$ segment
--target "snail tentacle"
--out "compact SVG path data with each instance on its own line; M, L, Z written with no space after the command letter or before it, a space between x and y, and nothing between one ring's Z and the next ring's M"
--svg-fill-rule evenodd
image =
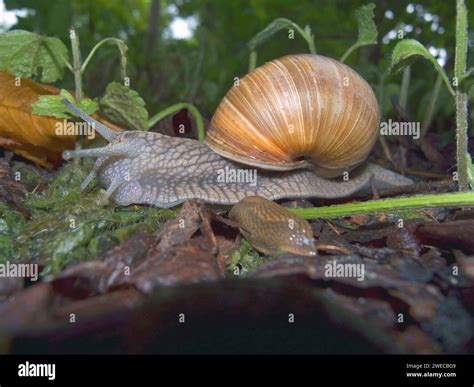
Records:
M96 172L95 167L94 169L90 171L90 172L84 181L81 183L80 188L80 192L83 192L86 188L97 175Z
M86 122L104 137L107 141L111 142L116 138L119 133L109 128L96 120L79 109L66 99L63 99L63 103L83 120Z
M118 188L124 184L125 184L125 181L117 180L112 180L111 184L109 186L106 191L105 196L106 199L109 199L115 192Z
M105 147L85 149L69 150L63 152L63 158L67 160L73 158L97 157L108 156L123 156L132 157L137 155L137 151L127 142L111 143Z

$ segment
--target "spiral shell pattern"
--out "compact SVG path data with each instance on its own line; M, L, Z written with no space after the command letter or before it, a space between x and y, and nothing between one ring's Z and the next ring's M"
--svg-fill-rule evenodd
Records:
M324 177L333 177L362 163L368 156L377 138L379 122L379 112L376 98L369 84L351 68L333 59L318 55L303 54L286 56L269 62L249 73L230 89L215 112L205 142L209 147L222 156L244 164L272 170L288 170L307 167Z

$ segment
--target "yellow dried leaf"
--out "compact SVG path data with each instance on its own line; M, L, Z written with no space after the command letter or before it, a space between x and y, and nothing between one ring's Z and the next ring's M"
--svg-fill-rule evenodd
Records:
M75 145L75 136L62 135L58 136L55 132L56 124L63 121L53 117L36 115L32 113L32 104L38 100L41 95L59 94L60 89L48 85L40 84L28 79L20 79L13 75L5 72L0 72L0 146L26 158L48 169L52 169L60 165L63 161L61 155L64 150L73 149ZM102 119L99 120L114 129L122 130Z

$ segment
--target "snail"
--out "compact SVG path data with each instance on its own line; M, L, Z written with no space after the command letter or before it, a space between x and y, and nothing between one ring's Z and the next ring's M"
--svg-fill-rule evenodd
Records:
M316 247L312 229L309 223L305 220L293 214L285 208L273 202L258 196L248 196L232 207L229 213L229 218L237 223L242 234L249 243L257 250L267 255L278 255L282 253L289 253L297 255L312 256L317 255Z
M335 60L318 55L288 55L269 62L249 73L230 89L215 112L204 141L166 136L158 133L134 131L116 132L97 122L66 101L70 109L95 128L110 144L101 148L64 151L63 157L98 157L93 169L81 186L82 191L96 176L100 184L107 187L106 195L119 205L148 204L168 208L190 199L201 199L208 203L231 205L248 196L260 196L270 200L300 198L339 198L367 189L372 175L377 188L412 184L410 179L365 161L377 138L379 117L377 102L372 90L365 80L349 67Z

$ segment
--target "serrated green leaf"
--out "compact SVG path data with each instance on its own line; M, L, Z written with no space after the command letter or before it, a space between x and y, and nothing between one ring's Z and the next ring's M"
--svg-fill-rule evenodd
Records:
M78 105L73 96L67 91L63 89L58 95L44 95L39 97L38 101L32 104L33 113L37 115L42 115L53 116L60 119L67 119L77 117L62 101L65 99L77 106L82 111L89 115L95 113L98 109L98 103L95 101L84 97Z
M404 39L397 44L393 50L390 71L399 71L409 65L415 60L419 58L424 58L431 62L442 77L446 86L453 96L454 92L445 72L433 55L419 42L413 39Z
M13 30L0 35L0 70L6 71L21 77L30 78L41 70L40 82L51 83L63 78L64 69L67 65L68 49L60 39L52 37L46 37L31 32L20 30Z
M117 82L112 82L107 87L105 95L99 100L100 111L112 121L120 125L136 130L147 130L148 113L145 107L145 103L144 101L137 92Z
M409 65L415 60L421 57L426 59L430 61L435 67L440 67L434 56L419 42L413 39L404 39L399 42L395 47L392 54L391 66L390 70L397 72Z
M358 24L358 39L356 43L358 46L369 45L377 44L378 31L373 19L374 19L374 14L375 4L371 3L370 4L364 5L358 8L355 12Z
M350 47L341 58L341 62L344 62L350 54L358 48L368 45L372 45L377 44L378 31L373 19L374 19L374 14L375 4L371 3L370 4L364 5L356 9L355 13L358 25L358 38L355 44Z

